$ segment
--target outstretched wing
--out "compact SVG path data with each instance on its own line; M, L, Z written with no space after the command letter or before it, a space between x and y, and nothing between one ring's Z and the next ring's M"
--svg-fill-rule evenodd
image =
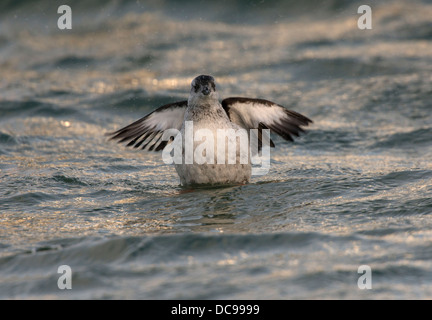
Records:
M181 101L162 106L142 118L123 128L111 133L107 133L108 136L111 136L110 140L118 140L119 143L128 142L127 146L133 146L135 149L141 147L141 149L151 151L161 151L170 141L162 141L162 137L165 130L172 129L180 130L182 126L185 112L187 107L187 101Z
M257 99L237 97L231 97L223 100L222 105L231 121L246 129L258 129L261 136L261 129L269 129L279 135L286 140L293 141L293 136L298 137L301 132L304 132L301 126L306 126L314 121L296 112L287 109L280 105L270 101L262 99ZM274 147L273 141L270 141L270 146Z

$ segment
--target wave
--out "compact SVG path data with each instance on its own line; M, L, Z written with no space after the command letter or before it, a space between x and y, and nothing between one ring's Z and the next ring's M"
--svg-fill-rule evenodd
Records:
M298 249L309 246L315 242L338 241L356 241L356 236L334 236L311 232L302 233L297 232L265 234L236 234L218 235L196 234L182 234L151 236L136 236L105 238L88 237L84 238L57 239L40 243L29 249L13 255L0 258L1 271L30 271L26 266L26 261L31 261L32 268L40 269L52 266L53 261L59 256L73 264L85 263L90 264L105 262L117 262L126 263L139 260L144 264L184 262L188 255L199 255L204 259L217 260L228 254L237 254L244 250L253 253L273 253L282 252L290 249Z
M4 119L8 117L16 117L23 118L27 116L50 116L54 117L65 116L71 116L79 113L75 108L60 107L54 104L53 104L32 99L31 100L23 101L6 100L0 102L0 117Z
M169 8L173 11L182 12L182 8L199 10L205 11L209 11L209 7L213 9L218 8L221 12L225 7L226 11L233 10L250 10L258 12L261 11L276 11L282 8L288 9L292 12L300 12L316 10L319 5L319 10L337 11L350 6L355 3L361 3L361 0L306 0L301 2L293 0L269 0L264 2L245 0L237 0L221 3L222 4L215 3L203 5L202 1L198 0L191 0L180 3L174 0L163 0L139 3L135 0L125 0L120 2L115 0L103 1L105 0L92 0L88 1L80 0L76 0L70 6L78 11L93 10L109 10L113 12L136 11L144 11L149 9L162 8L162 7ZM59 6L58 1L52 0L7 0L0 3L0 12L5 14L11 11L22 9L33 10L37 8L44 10L48 8L56 8ZM45 11L48 12L52 11L56 13L56 10Z
M48 62L43 63L39 63L31 66L32 69L37 70L57 68L58 69L66 69L83 68L87 68L90 66L95 66L99 62L95 59L90 57L83 57L72 55L66 55Z
M432 132L432 128L422 128L406 132L398 132L382 138L371 146L372 149L380 149L384 148L395 149L411 149L413 148L417 150L423 146L426 147L430 147L431 143Z
M113 93L102 95L88 101L87 102L92 105L92 109L99 110L99 109L106 110L108 105L113 111L117 111L123 115L125 110L138 111L139 115L143 116L158 107L176 101L187 99L187 94L183 97L170 96L166 95L156 95L148 93L145 89L127 89L125 90L119 90Z
M372 265L375 284L385 281L393 285L406 282L409 289L413 278L425 281L430 273L427 261L432 258L429 244L410 245L410 255L401 256L377 253L392 245L385 241L374 239L374 234L360 235L328 235L310 232L289 232L273 234L223 234L215 235L193 234L132 237L59 239L42 243L25 252L15 253L0 258L0 298L20 297L81 298L150 298L167 299L176 297L189 298L246 297L257 299L262 296L263 288L267 298L302 297L307 298L341 294L358 298L356 282L358 278L357 268L366 261ZM65 264L72 268L73 291L65 293L57 288L58 273L56 268ZM339 256L338 265L327 264L328 257L345 251L350 249L350 257ZM401 264L401 260L407 262L417 260L417 265ZM322 262L318 265L308 265L314 258ZM383 293L395 294L394 288ZM362 251L358 248L360 242Z
M0 131L0 144L10 145L14 145L18 144L18 143L15 137L11 135L4 132Z

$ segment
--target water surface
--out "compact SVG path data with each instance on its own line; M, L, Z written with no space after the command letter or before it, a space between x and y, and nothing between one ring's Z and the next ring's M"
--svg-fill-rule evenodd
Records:
M76 1L73 5L73 29L58 30L56 1L3 2L0 6L0 263L0 299L81 299L320 299L432 299L432 18L432 7L429 1L384 1L373 5L373 30L357 29L357 8L363 3L356 1L308 1L299 3L292 1L234 1L205 5L195 0L181 5L173 1L135 2ZM104 133L121 127L141 117L160 105L187 98L191 80L198 74L211 74L216 78L221 97L242 96L270 99L315 120L305 135L292 144L276 137L269 174L255 177L249 185L189 190L181 187L174 168L163 163L161 155L130 150L107 140ZM73 290L59 290L57 267L69 264L73 273ZM371 266L373 290L360 290L357 285L359 265Z

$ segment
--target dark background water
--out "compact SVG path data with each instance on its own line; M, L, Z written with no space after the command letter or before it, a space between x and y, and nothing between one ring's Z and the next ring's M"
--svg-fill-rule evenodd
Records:
M0 12L0 298L84 299L89 298L221 299L242 298L432 299L432 6L430 1L382 1L372 4L372 30L359 30L357 25L359 1L223 1L219 2L131 1L76 1L72 2L72 30L57 29L59 1L1 1ZM270 99L315 120L308 133L292 144L276 138L270 172L244 186L190 190L181 189L175 170L163 163L160 155L134 151L107 141L104 133L132 122L161 105L187 97L191 80L198 74L211 74L216 78L221 97L244 96ZM73 290L60 290L57 285L59 265L71 266ZM372 290L360 290L357 285L359 265L372 267Z

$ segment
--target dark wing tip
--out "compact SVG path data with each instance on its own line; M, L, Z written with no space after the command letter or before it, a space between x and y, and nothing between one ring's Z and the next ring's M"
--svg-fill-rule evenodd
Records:
M127 142L126 147L132 147L137 148L142 145L142 149L147 149L149 151L160 151L168 143L163 143L161 140L163 130L169 129L168 125L169 121L161 126L167 126L161 130L157 130L155 124L147 121L153 114L155 115L161 112L165 112L170 110L176 110L176 108L181 108L185 109L187 106L187 100L185 100L164 105L156 109L140 119L122 128L112 132L108 132L103 135L109 137L109 140L115 140L119 143ZM165 119L161 118L162 124Z
M314 122L311 119L297 112L288 109L283 106L268 100L255 98L237 97L230 97L222 100L222 106L230 118L232 118L231 113L236 113L235 103L246 104L256 104L264 107L275 107L283 110L280 117L268 123L259 122L258 129L269 129L273 132L279 135L284 139L290 141L294 141L293 136L298 137L306 131L301 127L305 127ZM273 148L275 144L271 141Z
M286 114L291 118L297 122L299 126L307 126L313 122L311 119L297 112L290 110L287 109L283 107L285 111Z
M271 129L267 127L264 123L260 122L258 126L258 146L260 151L262 147L262 130L265 129L271 130ZM270 147L274 148L275 146L275 145L272 139L270 137Z

